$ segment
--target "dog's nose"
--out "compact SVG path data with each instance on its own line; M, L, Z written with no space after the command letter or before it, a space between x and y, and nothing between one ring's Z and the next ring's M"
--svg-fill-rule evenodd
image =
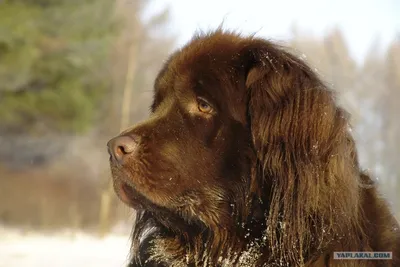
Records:
M136 136L117 136L109 141L107 144L108 148L108 152L110 155L112 159L117 161L121 164L123 163L123 159L128 155L131 154L137 149L138 145L138 139L140 139Z

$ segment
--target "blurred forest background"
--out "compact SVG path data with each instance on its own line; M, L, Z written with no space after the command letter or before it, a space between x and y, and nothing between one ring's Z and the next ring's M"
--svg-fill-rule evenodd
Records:
M124 207L110 189L110 178L106 142L123 128L145 118L147 114L152 95L152 83L161 65L176 45L176 37L173 32L167 30L170 14L168 8L150 16L144 16L150 1L68 0L2 0L0 4L0 224L24 229L53 230L68 228L90 231L102 234L120 227L128 231L132 213ZM337 28L320 37L311 36L304 33L294 25L291 38L284 42L300 57L309 62L328 84L339 93L341 102L352 114L353 132L357 139L362 164L377 176L381 189L400 219L400 120L400 35L380 54L378 38L363 63L356 62L350 54L341 30Z

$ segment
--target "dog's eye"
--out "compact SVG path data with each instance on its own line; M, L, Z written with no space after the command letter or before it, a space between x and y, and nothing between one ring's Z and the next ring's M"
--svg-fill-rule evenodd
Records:
M213 110L212 106L207 102L203 99L199 98L197 99L198 103L198 107L199 111L203 112L204 113L211 113Z

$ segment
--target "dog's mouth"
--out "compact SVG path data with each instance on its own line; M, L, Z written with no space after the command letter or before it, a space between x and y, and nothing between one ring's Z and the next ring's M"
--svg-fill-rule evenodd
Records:
M145 209L144 203L145 201L144 197L133 188L132 186L125 182L121 181L116 184L116 190L117 194L121 201L130 207L136 210L141 210Z
M121 201L136 211L140 213L144 212L148 212L152 214L158 218L159 222L169 229L173 229L177 232L202 232L206 227L201 221L194 218L188 218L185 212L183 215L182 213L173 209L169 209L168 207L158 205L146 196L137 190L134 185L124 179L124 177L118 176L114 176L114 188L117 195Z

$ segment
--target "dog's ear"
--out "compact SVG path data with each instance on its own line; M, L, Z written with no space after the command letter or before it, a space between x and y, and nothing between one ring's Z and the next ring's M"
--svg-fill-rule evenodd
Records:
M265 42L251 49L251 60L247 70L246 81L249 96L248 111L255 148L260 153L258 157L264 157L266 146L270 152L271 147L276 147L282 154L291 150L292 156L296 158L296 162L300 161L305 162L317 160L332 153L332 141L340 141L345 129L348 125L345 113L336 106L333 92L328 90L312 70L303 62L282 49L270 43ZM337 135L340 140L334 140Z
M358 171L354 164L355 145L349 141L348 120L346 113L336 105L333 92L327 89L315 73L303 62L281 48L264 40L253 40L246 52L245 65L246 89L248 96L248 118L251 129L254 149L258 158L258 171L252 177L252 190L256 190L255 186L261 181L269 185L270 190L265 197L270 204L268 213L269 239L272 247L282 251L292 251L284 257L302 260L302 253L314 248L323 246L326 239L311 238L323 233L330 234L336 229L352 227L354 215L358 202L357 188L358 184Z

